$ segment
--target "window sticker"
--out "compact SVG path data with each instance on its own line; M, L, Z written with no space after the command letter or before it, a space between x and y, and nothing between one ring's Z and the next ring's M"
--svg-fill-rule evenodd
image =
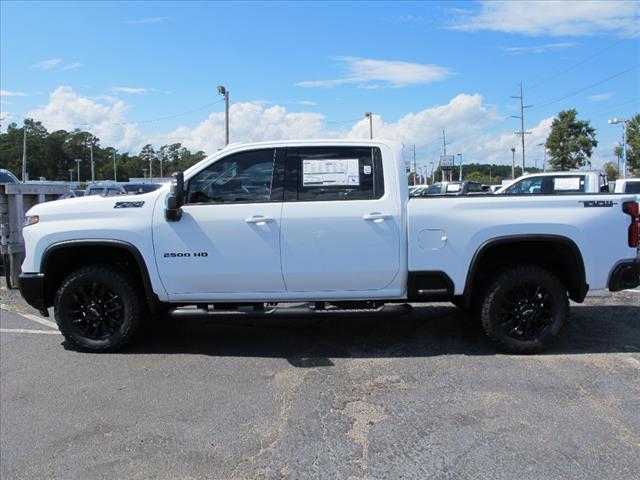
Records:
M582 190L581 185L581 181L580 177L554 177L554 190L558 191L573 190Z
M359 159L303 159L303 187L310 187L337 186L360 186L359 167Z
M370 175L372 171L372 167L369 165L365 165L363 168L363 173L366 175Z

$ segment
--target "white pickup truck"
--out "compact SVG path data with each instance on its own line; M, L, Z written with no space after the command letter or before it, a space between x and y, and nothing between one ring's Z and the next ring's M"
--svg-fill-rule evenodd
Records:
M305 312L314 315L359 311L372 313L394 303L448 301L477 312L487 335L502 348L514 352L538 352L558 335L568 313L569 299L582 303L590 288L615 291L640 285L640 261L637 256L639 215L634 195L492 196L437 196L409 199L401 146L384 141L288 141L230 146L176 176L172 185L143 195L70 199L37 205L27 212L23 232L27 249L19 285L25 299L45 316L52 305L58 326L68 341L88 351L111 351L126 345L143 319L178 307L197 305L204 314L252 309L254 315L273 315L284 304L309 302Z

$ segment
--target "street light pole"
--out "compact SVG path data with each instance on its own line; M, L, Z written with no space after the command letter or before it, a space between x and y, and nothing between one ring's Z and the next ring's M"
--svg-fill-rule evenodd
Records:
M370 139L373 139L373 135L372 116L372 112L365 112L364 116L369 119L369 125L370 135Z
M459 158L459 181L461 182L463 177L462 172L462 155L461 153L457 153L457 154Z
M229 145L229 91L223 86L221 85L217 87L218 93L224 97L225 105L225 147Z
M543 162L543 171L546 172L546 158L547 152L546 143L539 143L538 146L543 146L544 157Z
M22 169L22 182L26 182L26 173L27 153L27 149L26 151L27 146L26 142L27 138L27 125L25 120L25 123L23 127L23 148Z
M93 184L95 181L95 175L94 162L93 151L93 147L94 146L90 145L90 152L91 172L91 180Z
M116 152L114 148L113 153L113 167L114 177L114 181L117 182L117 178L116 161Z
M434 162L430 162L432 177L432 184L435 183L435 171Z
M627 124L628 120L615 118L608 121L608 123L613 125L623 123L623 137L622 141L623 143L622 148L623 146L623 153L622 151L623 157L622 178L626 180L627 165L626 142L627 144L626 136Z
M511 148L512 156L512 180L515 179L515 148L513 147Z
M81 159L75 159L75 161L77 165L77 179L78 185L80 182L80 162L83 160Z
M417 182L416 181L417 172L416 163L416 147L414 143L413 148L413 166L414 172L413 185L415 186Z

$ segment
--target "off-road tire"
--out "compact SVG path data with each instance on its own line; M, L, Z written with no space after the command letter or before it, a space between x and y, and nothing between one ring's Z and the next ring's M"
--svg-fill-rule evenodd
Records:
M548 347L559 336L568 315L569 303L566 288L554 274L543 268L532 265L521 265L505 269L496 275L490 283L483 298L480 315L483 329L486 335L503 351L522 354L538 353Z
M129 276L120 270L106 265L93 265L80 268L71 273L61 284L56 293L54 303L55 318L60 331L67 341L84 351L97 352L111 352L121 349L132 340L141 322L142 307L139 290Z

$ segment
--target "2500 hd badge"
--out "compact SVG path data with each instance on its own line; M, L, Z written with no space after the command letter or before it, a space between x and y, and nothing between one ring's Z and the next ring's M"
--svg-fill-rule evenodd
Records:
M209 253L205 252L196 252L192 253L190 252L167 252L169 253L164 253L164 258L174 258L195 257L207 257Z

